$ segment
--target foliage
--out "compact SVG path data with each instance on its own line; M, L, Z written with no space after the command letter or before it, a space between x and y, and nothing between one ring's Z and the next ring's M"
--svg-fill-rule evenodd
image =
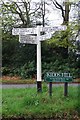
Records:
M76 77L80 77L80 72L78 66L76 69L76 64L72 63L72 64L67 63L69 62L65 62L68 60L62 60L61 58L61 62L58 60L57 60L53 62L47 63L48 62L43 62L42 65L42 77L44 77L44 74L49 71L58 72L70 72L74 78ZM26 79L27 78L36 78L36 66L33 66L36 64L33 62L25 64L24 65L18 68L15 68L11 69L8 67L3 67L3 75L7 75L14 76L16 75L21 77L22 78Z
M3 73L3 75L8 75L13 76L17 75L23 78L34 78L32 77L36 76L36 45L28 45L20 44L18 41L18 37L11 37L13 36L9 33L5 33L3 36L3 41L2 39L3 44L3 48L2 49L3 55L2 59L3 63L3 69L2 67ZM55 46L54 43L50 44L45 43L47 42L43 42L42 45L42 77L43 77L46 71L64 72L71 72L75 77L79 77L79 65L80 61L76 55L72 50L69 52L68 59L66 53L66 48Z
M76 43L76 38L78 29L78 25L74 22L72 23L71 23L68 25L66 30L64 31L55 32L53 35L53 36L50 41L47 42L50 44L55 44L55 46L57 46L65 48L69 47L69 49L76 49L76 47L77 47L75 43Z
M24 79L29 78L35 77L36 72L35 69L34 64L35 66L34 62L35 61L27 63L22 66L18 68L19 67L16 68L14 67L10 69L9 67L4 67L2 68L3 74L4 75L16 76L15 75L22 77L20 78L26 78Z
M19 76L21 76L21 78L30 78L34 77L35 73L36 75L35 71L36 73L35 69L34 64L35 66L34 61L31 62L27 62L29 63L25 64L19 68L13 70L14 74L15 76L15 74Z
M4 30L9 30L9 28L13 27L11 26L20 27L25 27L25 28L34 26L35 23L33 22L36 22L38 18L41 18L42 13L41 13L42 11L40 6L42 4L39 2L35 3L37 2L32 2L31 0L25 1L26 0L21 0L21 2L20 2L17 0L16 2L13 0L7 1L1 0L1 13L3 17L3 24Z
M3 25L3 31L2 40L3 44L2 51L3 55L2 58L3 66L2 71L3 69L3 75L8 75L12 76L17 75L23 78L34 78L32 77L36 76L36 45L20 44L18 41L18 36L12 36L12 35L11 31L14 26L17 27L28 27L33 26L33 20L36 14L37 15L36 18L36 20L39 16L40 18L39 13L42 8L40 8L40 3L38 3L34 5L35 7L32 13L31 9L33 8L30 9L30 1L24 2L21 3L21 5L16 2L13 1L13 0L9 3L10 2L5 2L2 0L2 6L1 4L2 9L3 19L2 23ZM66 31L56 32L55 33L51 39L47 42L43 42L42 45L42 77L43 77L46 71L52 71L61 72L66 71L70 72L76 77L80 77L79 71L80 65L80 61L79 56L76 55L76 50L78 50L80 51L79 43L76 44L75 42L76 38L76 31L78 30L78 26L76 23L72 23L67 26L67 30ZM57 4L55 0L55 5L56 3L57 7L61 9L61 5ZM21 9L23 5L24 9ZM65 18L65 13L64 16ZM64 10L63 12L65 12ZM15 26L14 24L15 22ZM35 12L36 10L36 13ZM41 13L40 14L41 16Z
M67 72L71 73L74 78L79 77L80 77L80 75L79 68L75 68L75 65L72 64L71 66L68 62L63 61L62 65L61 62L57 60L53 63L52 62L48 63L43 63L43 77L45 73L50 71L55 72ZM62 61L62 60L61 59L61 61Z
M3 93L2 106L2 115L3 119L5 117L12 118L14 115L17 118L23 117L27 119L32 118L38 119L41 118L56 118L56 119L60 118L62 119L66 117L68 119L79 118L78 113L78 111L80 104L77 98L78 98L78 90L76 86L74 87L69 86L69 92L68 97L64 97L63 92L63 87L59 87L53 87L54 94L52 96L52 100L49 96L48 91L47 89L44 90L43 88L43 92L41 94L37 94L36 92L36 88L16 89L3 89Z

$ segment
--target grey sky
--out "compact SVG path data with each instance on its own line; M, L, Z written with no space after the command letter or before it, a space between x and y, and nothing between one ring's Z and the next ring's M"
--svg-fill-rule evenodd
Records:
M52 26L59 25L63 23L63 19L61 14L61 10L60 10L56 8L55 7L50 1L51 0L46 0L44 1L50 3L50 6L48 5L45 6L46 9L48 9L49 13L48 12L45 16L45 21L48 20L50 25ZM75 17L72 17L77 15L77 10L75 13L75 9L71 8L70 15L70 21ZM64 1L69 1L67 0L56 0L60 3L58 4L63 4ZM31 0L32 3L35 2L40 2L45 0ZM24 1L25 0L23 0L12 0L11 1L19 2ZM75 2L80 0L68 0L71 2ZM3 1L7 1L7 0L5 0ZM73 16L72 14L73 11ZM28 1L26 0L25 1ZM9 2L9 0L8 1ZM30 1L30 0L29 0L29 1Z

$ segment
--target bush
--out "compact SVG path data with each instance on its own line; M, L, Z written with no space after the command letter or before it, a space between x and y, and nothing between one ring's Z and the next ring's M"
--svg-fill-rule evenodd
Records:
M36 66L34 61L36 57L36 45L25 44L20 44L18 41L18 36L13 37L10 33L4 33L2 37L3 46L2 49L3 56L2 57L2 61L3 65L2 70L3 75L8 75L12 76L17 75L23 78L31 78L36 75ZM67 53L67 49L63 47L58 47L53 44L49 44L45 42L42 42L42 63L42 78L47 71L62 72L69 72L73 74L73 76L78 77L80 77L80 73L79 71L80 65L80 61L79 56L76 56L75 52L71 51L70 50L68 55Z
M6 67L2 67L2 74L5 75L10 74L10 68Z
M32 78L36 71L35 70L35 65L33 60L32 62L30 62L23 65L25 66L21 66L19 70L18 68L18 75L22 77L23 78Z
M80 72L78 67L77 69L74 65L73 67L73 63L72 66L67 62L65 61L67 60L63 60L63 62L58 60L56 60L56 61L48 63L47 62L43 62L42 65L42 78L44 78L45 73L49 71L56 72L67 72L71 73L71 75L75 78L79 78L80 76ZM36 76L36 66L34 61L30 62L29 62L23 65L24 66L9 68L11 67L3 67L2 70L3 75L8 75L13 76L17 75L24 79L28 78L32 78Z
M34 61L27 63L22 66L16 68L16 67L11 68L7 67L3 67L2 71L3 75L6 75L13 76L17 75L24 79L29 78L33 78L31 77L35 76L36 72L35 65Z
M80 73L79 68L76 68L74 63L74 66L72 63L72 65L67 62L69 61L65 60L56 60L56 61L48 63L46 63L46 62L42 64L42 77L44 77L44 74L49 71L56 72L67 72L71 73L71 75L75 78L79 78L80 77Z

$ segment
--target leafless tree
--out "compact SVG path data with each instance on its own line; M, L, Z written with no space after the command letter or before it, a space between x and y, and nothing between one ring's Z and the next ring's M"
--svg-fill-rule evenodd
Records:
M63 5L61 5L57 0L50 0L55 7L60 10L61 10L62 15L63 19L63 24L64 24L68 25L69 19L69 14L71 6L71 3L68 1L70 0L68 0L63 3L64 5L64 8Z
M15 0L10 0L9 2L3 1L5 0L1 0L2 2L2 11L3 17L9 15L11 16L12 14L12 17L15 21L16 23L14 24L18 27L31 27L32 25L32 16L34 15L35 17L35 13L40 9L40 4L38 3L33 3L33 7L31 4L31 0L26 0L28 1L24 0L21 0L20 2L17 0L17 2L13 1Z

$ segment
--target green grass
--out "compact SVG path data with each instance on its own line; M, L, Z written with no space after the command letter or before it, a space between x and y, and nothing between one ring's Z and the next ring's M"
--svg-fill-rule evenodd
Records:
M69 87L69 92L68 97L64 97L63 92L63 87L53 87L53 94L52 98L50 98L48 93L48 89L46 85L46 83L43 87L43 92L41 94L37 94L36 89L36 88L17 89L3 89L2 92L2 113L3 117L23 117L23 116L27 118L31 118L35 117L35 118L54 117L61 117L65 116L69 117L69 118L73 116L77 116L78 118L78 112L80 105L78 97L79 97L78 90L80 90L80 88L74 87Z

